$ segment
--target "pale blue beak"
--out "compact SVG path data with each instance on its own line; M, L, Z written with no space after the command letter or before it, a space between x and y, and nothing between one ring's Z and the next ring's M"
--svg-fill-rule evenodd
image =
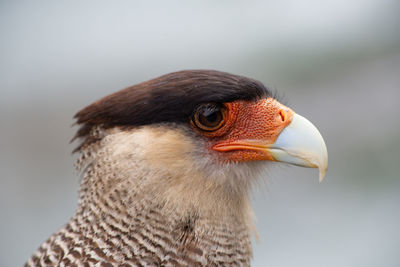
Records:
M270 155L277 161L284 162L304 167L319 168L319 181L321 182L325 176L328 165L328 157L327 148L321 134L313 124L305 118L297 114L294 114L291 122L287 127L283 129L274 143L270 145L269 144L267 149Z

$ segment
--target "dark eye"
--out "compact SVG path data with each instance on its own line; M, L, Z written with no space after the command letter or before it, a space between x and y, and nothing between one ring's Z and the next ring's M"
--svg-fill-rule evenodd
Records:
M216 104L210 103L209 104L205 104L201 105L197 108L195 112L192 120L195 126L205 131L214 131L222 127L225 121L225 108L222 106Z

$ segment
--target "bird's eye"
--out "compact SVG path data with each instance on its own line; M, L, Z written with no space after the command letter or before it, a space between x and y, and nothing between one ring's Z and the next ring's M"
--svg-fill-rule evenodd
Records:
M199 106L196 110L192 119L193 122L195 126L204 131L214 131L222 127L225 121L225 113L226 109L222 106L215 104L210 103L208 104L204 104Z

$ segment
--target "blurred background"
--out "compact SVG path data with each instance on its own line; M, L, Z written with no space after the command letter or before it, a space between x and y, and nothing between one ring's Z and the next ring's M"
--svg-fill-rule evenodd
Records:
M74 212L77 201L78 179L73 168L75 157L70 154L75 146L68 143L75 131L72 117L79 109L109 93L172 71L187 69L215 69L251 77L261 81L284 96L289 106L312 121L319 129L326 141L329 153L329 169L325 180L319 185L316 170L278 165L252 195L261 242L254 241L253 266L361 267L378 266L393 267L400 266L400 38L400 2L396 0L260 1L76 1L12 1L0 0L0 210L0 266L21 266L47 237L64 224Z

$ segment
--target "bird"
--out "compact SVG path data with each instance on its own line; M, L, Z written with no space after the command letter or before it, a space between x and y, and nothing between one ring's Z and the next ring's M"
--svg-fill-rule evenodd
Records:
M249 266L252 255L251 236L257 232L253 222L254 214L249 201L251 189L263 177L274 161L319 169L320 181L326 174L328 163L327 149L321 134L311 122L280 102L275 92L254 79L215 70L183 70L164 75L121 90L104 97L82 109L74 117L79 128L73 139L81 141L74 151L79 154L75 167L81 177L77 209L68 222L45 241L24 266Z

